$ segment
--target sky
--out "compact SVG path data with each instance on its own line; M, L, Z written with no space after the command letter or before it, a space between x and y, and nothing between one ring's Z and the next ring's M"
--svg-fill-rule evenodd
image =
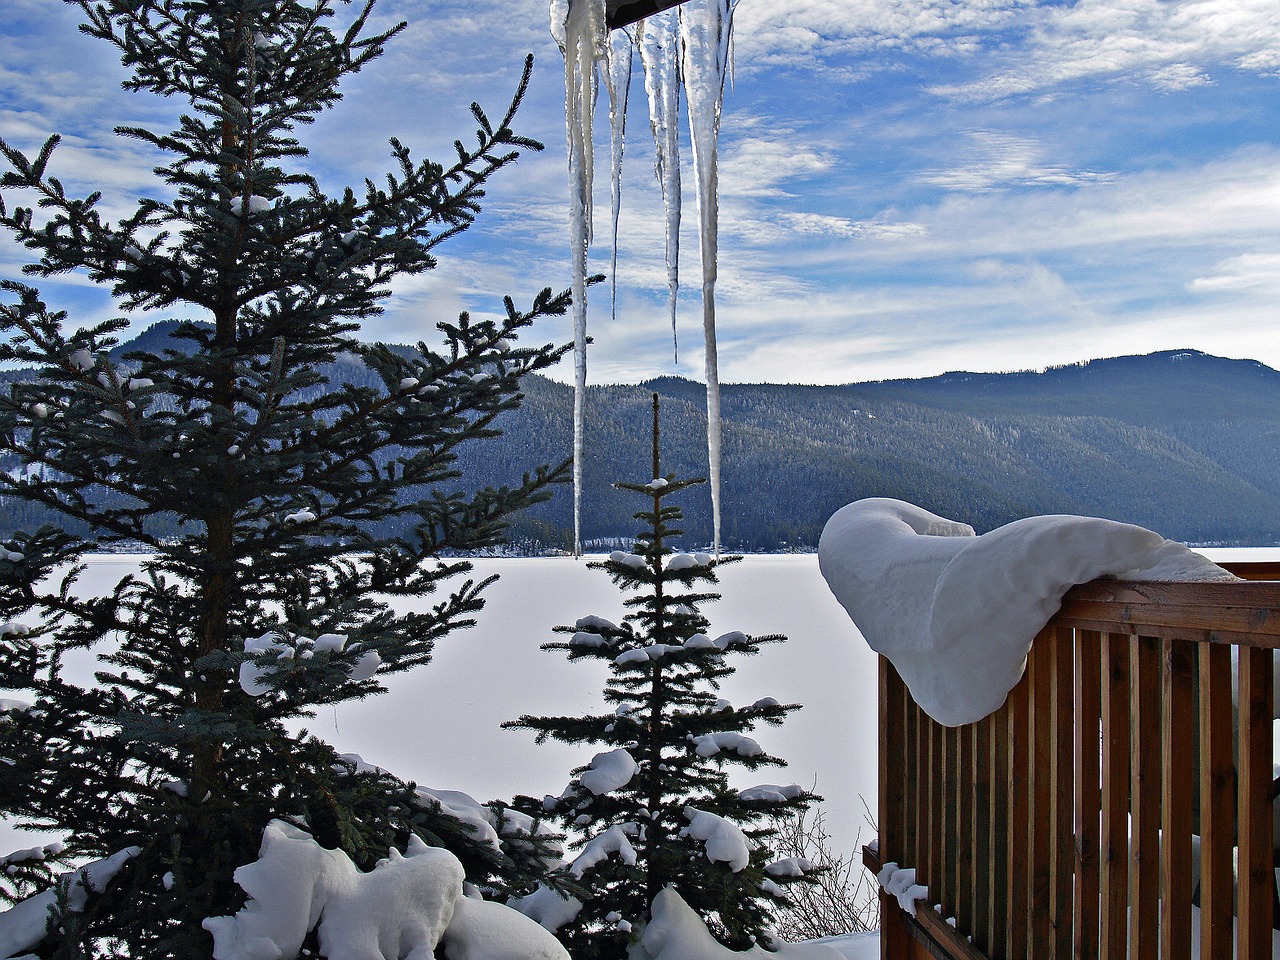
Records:
M720 141L719 362L723 382L843 383L970 371L1024 370L1102 357L1186 348L1280 364L1280 18L1273 0L736 0L733 77L725 95ZM434 340L437 321L495 310L504 294L526 304L540 288L569 286L563 60L550 34L546 0L380 0L378 22L410 21L382 58L346 84L344 101L302 134L321 184L334 190L390 171L388 139L396 136L418 155L449 159L453 140L472 138L471 100L499 116L518 80L525 53L535 55L535 78L514 127L547 145L495 179L478 223L441 250L438 270L399 282L384 315L365 324L365 338L403 342ZM143 123L167 129L183 105L124 93L122 68L110 49L76 32L77 9L49 0L4 0L0 39L0 138L31 151L54 131L65 137L51 169L73 191L103 190L105 209L125 213L131 199L155 189L147 150L110 133L117 124ZM615 318L606 285L588 294L589 382L625 384L672 373L701 380L703 365L696 210L687 129L681 132L686 204L681 242L678 358L673 354L666 295L662 214L639 59L629 101ZM46 299L82 324L118 314L110 299L80 276L39 283ZM609 271L608 111L603 92L597 114L596 229L590 270ZM569 342L569 318L556 318L530 332L537 342ZM24 250L0 240L0 276L17 278ZM131 316L137 330L166 315ZM552 376L571 380L567 361Z

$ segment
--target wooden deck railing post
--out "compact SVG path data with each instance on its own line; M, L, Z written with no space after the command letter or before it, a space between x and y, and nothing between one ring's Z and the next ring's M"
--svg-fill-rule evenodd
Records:
M1200 862L1201 958L1232 957L1233 913L1233 876L1232 872L1234 768L1232 752L1231 649L1225 645L1206 643L1199 647L1200 822Z
M1155 958L1158 948L1159 903L1155 892L1159 890L1159 826L1161 786L1160 644L1154 637L1138 636L1131 641L1131 682L1132 761L1130 816L1131 822L1129 884L1129 957Z
M1271 651L1242 647L1239 651L1239 750L1238 825L1239 845L1238 886L1238 933L1237 956L1240 960L1263 960L1271 957L1272 889L1274 883L1271 803L1273 770L1272 747L1273 687L1273 660Z
M1051 813L1053 748L1052 709L1052 660L1053 628L1048 628L1035 639L1029 656L1028 671L1031 679L1030 694L1030 726L1027 732L1031 746L1031 765L1027 775L1032 785L1031 807L1028 828L1031 842L1027 845L1031 927L1029 933L1030 956L1051 957L1052 951L1050 896L1051 844Z
M1053 956L1059 960L1067 960L1072 954L1073 879L1075 856L1074 827L1074 743L1073 690L1074 634L1070 628L1051 628L1051 685L1050 736L1052 747L1049 822L1051 850L1049 901Z
M966 727L944 728L920 710L887 660L881 664L879 859L867 853L868 864L892 860L915 867L941 917L926 903L916 923L907 922L893 899L882 894L882 959L1018 960L1191 959L1192 902L1198 885L1201 957L1256 960L1272 956L1273 887L1272 782L1273 651L1280 650L1280 584L1095 583L1069 591L1058 614L1032 644L1025 674L996 713ZM1199 877L1190 870L1195 833L1201 837ZM1232 656L1239 659L1238 687L1232 688ZM1238 881L1231 866L1235 846L1238 850Z
M1101 792L1101 636L1095 631L1077 631L1075 650L1075 813L1076 862L1075 867L1073 957L1077 960L1097 960L1099 953L1099 898L1100 894L1099 859Z
M903 830L902 825L905 821L904 788L906 778L914 773L905 767L905 740L903 719L907 697L905 687L896 670L887 658L879 657L879 711L878 728L879 769L877 798L877 846L882 862L890 862L901 855ZM880 894L882 919L880 952L881 960L897 960L904 955L908 947L907 933L896 910L896 901L882 890Z
M1009 752L1006 773L1007 816L1005 821L1006 891L1004 899L1007 918L1005 955L1008 960L1019 960L1028 956L1029 885L1027 855L1030 815L1029 752L1028 730L1029 724L1029 676L1024 676L1007 698L1007 744Z
M989 734L991 738L991 796L990 811L992 862L988 899L990 919L988 937L989 952L997 960L1009 956L1006 952L1009 923L1009 861L1010 783L1011 779L1010 742L1008 737L1010 705L1008 701L990 718Z
M1160 957L1164 960L1191 960L1191 924L1192 880L1187 865L1191 863L1193 824L1192 801L1194 722L1192 665L1193 659L1192 643L1180 640L1164 640L1163 645L1162 699L1163 731L1160 855L1160 899L1163 906L1160 917Z
M992 777L991 766L991 727L994 720L990 716L972 725L968 732L971 740L973 793L972 881L970 889L971 921L969 926L975 947L984 952L989 950L990 880L993 872L994 852L992 845L991 794Z
M1129 663L1128 638L1121 634L1103 634L1104 664L1105 671L1102 704L1102 804L1100 881L1102 890L1100 956L1105 960L1127 960L1128 893L1128 821L1130 762L1129 709Z

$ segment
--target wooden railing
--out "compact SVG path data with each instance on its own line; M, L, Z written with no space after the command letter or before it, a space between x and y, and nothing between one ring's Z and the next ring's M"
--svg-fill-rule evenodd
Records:
M1172 583L1097 581L1071 589L1059 612L1032 645L1025 676L998 711L974 724L946 729L918 708L889 662L881 658L878 848L863 851L868 867L891 861L914 869L929 893L912 922L886 897L882 903L882 957L1080 958L1191 960L1194 903L1198 904L1201 958L1272 958L1273 852L1272 651L1280 646L1280 582ZM1280 564L1230 566L1245 579L1280 577ZM1198 877L1192 875L1193 847L1200 850Z

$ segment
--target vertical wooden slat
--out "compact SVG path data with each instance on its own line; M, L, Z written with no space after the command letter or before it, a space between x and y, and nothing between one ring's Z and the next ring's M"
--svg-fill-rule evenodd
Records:
M1075 648L1075 781L1076 830L1073 956L1076 960L1097 960L1099 946L1099 859L1101 750L1100 735L1101 711L1101 636L1095 631L1079 631Z
M943 830L943 815L945 800L943 791L944 741L943 728L930 718L924 717L929 733L930 787L930 841L927 882L932 902L936 904L943 881L945 840Z
M1009 782L1010 778L1009 719L1010 705L1007 699L1005 704L992 716L989 730L991 747L991 798L990 809L992 864L989 887L989 952L995 960L1006 958L1007 936L1009 921Z
M1231 648L1224 644L1202 643L1199 648L1200 831L1201 839L1200 877L1201 958L1231 957L1233 949L1233 873L1232 869L1234 764L1232 754Z
M1191 960L1191 917L1192 879L1187 865L1191 863L1191 840L1194 829L1191 791L1187 787L1193 780L1193 751L1194 729L1192 660L1194 652L1189 641L1163 640L1162 703L1163 716L1160 857L1160 955L1163 960Z
M959 785L958 748L959 739L957 728L948 727L944 728L944 794L945 798L943 826L943 835L945 842L943 849L943 872L944 884L940 895L935 902L942 904L944 918L956 917L957 907L956 900L958 880L958 835L959 831L958 808Z
M1054 957L1064 960L1072 953L1072 902L1075 853L1074 830L1074 761L1073 631L1069 628L1059 627L1052 630L1051 692L1051 740L1052 744L1050 820L1051 829L1050 904Z
M1128 821L1130 768L1129 671L1128 637L1120 634L1107 633L1102 637L1105 674L1102 695L1102 799L1100 882L1102 890L1100 956L1104 960L1125 960L1127 955L1128 867Z
M1008 807L1006 820L1007 830L1006 846L1007 910L1006 946L1005 955L1008 960L1021 960L1028 956L1028 925L1029 889L1026 854L1029 838L1030 787L1028 774L1029 762L1029 742L1028 737L1030 676L1025 676L1009 695L1006 736L1009 752L1006 770Z
M904 745L899 738L901 709L905 694L905 688L896 670L882 655L879 659L879 701L878 730L879 768L877 790L878 852L882 862L890 862L901 856L901 826L905 812L902 794L904 755ZM907 944L905 928L896 912L898 904L882 890L880 894L882 919L881 960L895 960Z
M904 779L903 700L906 694L905 687L896 670L886 657L881 656L879 663L879 777L878 792L878 846L881 862L902 862L902 824L904 819L903 788Z
M1031 904L1029 908L1031 928L1029 934L1030 955L1040 958L1052 956L1050 896L1051 842L1051 812L1053 748L1052 737L1052 648L1054 628L1047 628L1034 641L1029 660L1028 672L1031 677L1030 700L1030 717L1031 767L1028 773L1032 789L1029 829L1031 838L1028 847Z
M956 828L956 871L957 883L955 887L953 913L958 931L967 936L973 931L973 904L972 899L974 868L973 846L976 775L974 760L972 724L955 728L957 781Z
M1272 893L1274 883L1272 833L1272 778L1273 658L1270 650L1241 647L1239 651L1239 747L1238 828L1239 836L1237 957L1241 960L1260 960L1271 957Z
M1159 826L1161 789L1160 776L1161 750L1160 728L1161 714L1161 644L1155 637L1133 637L1130 688L1132 695L1130 712L1134 725L1131 761L1131 821L1129 895L1129 957L1155 957L1158 949L1160 876L1159 871Z
M909 694L903 698L904 714L904 742L906 779L904 785L903 853L905 865L915 867L921 862L919 828L921 818L922 796L924 777L919 765L920 761L917 736L919 708Z
M990 818L991 788L991 729L994 719L989 716L969 727L973 760L974 806L972 848L972 883L970 893L972 907L970 931L975 947L984 953L988 952L989 936L989 885L993 871L994 853L991 842L992 834L992 822Z

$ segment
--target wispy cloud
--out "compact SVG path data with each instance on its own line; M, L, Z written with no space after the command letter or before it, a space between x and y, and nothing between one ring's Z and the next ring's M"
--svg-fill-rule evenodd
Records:
M1255 291L1264 288L1274 291L1280 289L1280 253L1249 253L1228 259L1216 265L1213 273L1193 279L1188 286L1194 292L1205 293Z
M1130 77L1166 90L1210 83L1211 70L1236 69L1272 73L1280 62L1280 23L1273 0L1132 0L1123 4L1110 0L1083 0L1069 5L1045 4L1033 11L1019 27L1026 30L1026 41L990 51L998 67L973 80L931 87L936 94L964 99L993 99L1047 90L1059 85L1092 78Z
M950 169L929 171L922 178L927 182L953 191L981 192L1013 186L1076 186L1111 182L1112 176L1104 172L1074 169L1067 165L1046 160L1044 147L1034 139L989 131L972 131L968 135L969 148L963 151L959 163Z

